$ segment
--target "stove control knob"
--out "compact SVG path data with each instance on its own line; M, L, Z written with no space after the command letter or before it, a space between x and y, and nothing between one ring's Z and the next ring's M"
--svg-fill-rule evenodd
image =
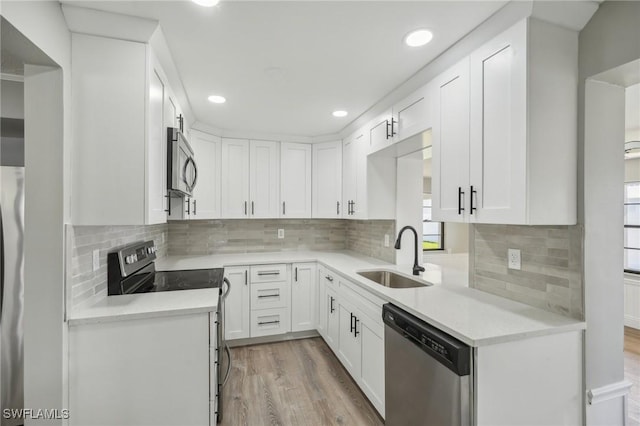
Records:
M133 254L132 256L133 262L137 262L138 260L137 254Z
M129 264L133 263L133 257L130 255L125 257L125 264Z

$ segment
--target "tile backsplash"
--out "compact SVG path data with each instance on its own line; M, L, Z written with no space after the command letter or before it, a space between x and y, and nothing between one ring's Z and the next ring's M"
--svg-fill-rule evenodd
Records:
M347 222L347 249L391 263L395 263L396 252L393 246L395 239L395 220L351 220ZM385 234L389 236L389 247L384 247L384 238Z
M238 219L236 220L206 220L169 222L169 239L168 254L173 255L196 255L304 250L342 250L346 249L347 227L345 220L318 219ZM284 229L284 238L278 238L278 229Z
M582 226L525 226L503 225L475 225L473 230L470 266L470 286L494 294L563 315L579 319L584 319L582 270L583 232ZM507 269L507 252L509 248L521 250L521 270Z
M107 254L116 248L134 242L144 240L154 240L158 249L158 258L167 254L168 225L164 224L159 225L137 226L67 226L67 243L69 264L67 269L68 283L67 302L71 309L87 305L92 305L107 295ZM99 250L99 267L97 271L93 271L93 250Z

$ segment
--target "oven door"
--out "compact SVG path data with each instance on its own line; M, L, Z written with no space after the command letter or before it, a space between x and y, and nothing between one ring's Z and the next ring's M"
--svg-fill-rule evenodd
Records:
M168 190L186 195L191 196L197 181L197 167L194 156L194 152L183 134L178 129L172 128L168 128Z

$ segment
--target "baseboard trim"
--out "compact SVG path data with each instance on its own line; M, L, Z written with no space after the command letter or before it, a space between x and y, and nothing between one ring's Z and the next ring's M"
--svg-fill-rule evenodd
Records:
M587 391L588 404L593 405L616 398L626 397L627 396L632 385L632 383L626 380L614 383Z
M640 329L640 318L633 316L629 315L625 315L624 318L624 325L631 328Z
M293 332L284 334L252 338L248 338L231 340L227 340L228 347L235 347L259 344L271 343L315 337L319 337L321 335L315 330L307 330L309 331Z

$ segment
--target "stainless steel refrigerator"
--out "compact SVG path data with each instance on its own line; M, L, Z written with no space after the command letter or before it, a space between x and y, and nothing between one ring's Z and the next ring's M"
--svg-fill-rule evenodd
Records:
M0 300L0 406L3 410L24 408L23 372L24 368L23 345L24 269L23 243L24 223L24 167L14 167L2 166L0 176L0 277L1 281ZM0 425L5 426L12 426L24 423L20 418L6 419L4 413L0 411Z

